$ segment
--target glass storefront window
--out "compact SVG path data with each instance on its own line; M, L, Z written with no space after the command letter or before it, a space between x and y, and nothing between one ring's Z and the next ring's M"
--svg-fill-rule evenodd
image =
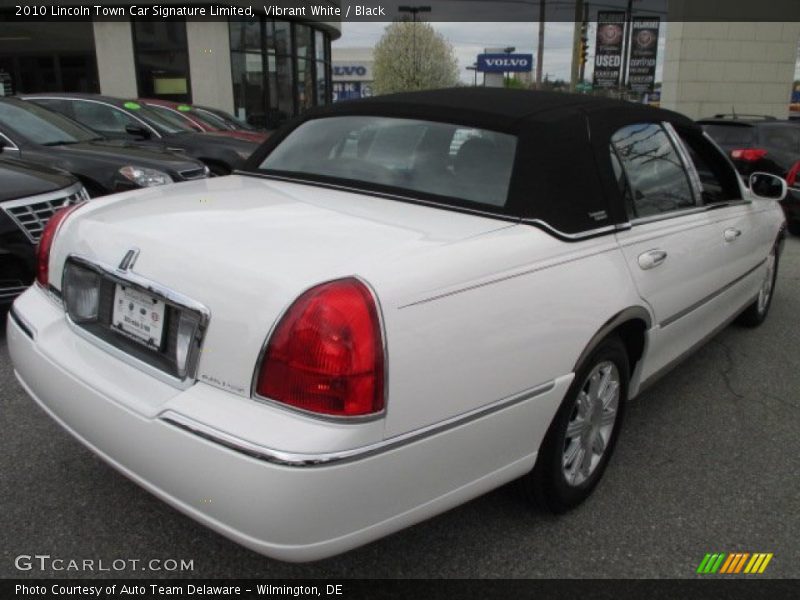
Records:
M262 39L261 22L257 21L248 20L246 21L230 21L230 32L231 50L236 51L247 51L260 53L262 50Z
M139 96L161 98L181 102L191 101L187 42L185 21L132 21L133 38Z
M311 56L312 43L311 28L305 25L297 24L295 26L295 32L296 54L298 58L310 58Z
M298 105L298 109L301 113L314 106L315 102L314 91L314 62L297 57L297 73Z
M230 21L231 58L236 116L257 127L275 128L289 118L314 106L328 103L330 95L329 84L330 44L328 36L322 31L305 24L274 20L262 20L258 23Z
M263 60L261 53L248 53L234 52L231 56L233 86L235 105L235 117L252 124L257 124L258 120L263 120L266 103L264 83Z
M294 81L291 57L285 56L278 56L276 60L277 67L276 71L277 77L277 102L276 107L278 111L277 117L283 120L295 114L294 105Z
M292 38L291 33L291 22L274 21L273 24L273 36L267 38L267 47L268 51L278 54L293 54Z
M316 90L317 94L317 105L323 105L327 104L328 93L327 86L328 77L327 72L327 67L326 63L318 61L316 64L316 70L317 86Z
M322 31L316 29L315 34L315 59L318 61L326 61L325 54L325 37Z

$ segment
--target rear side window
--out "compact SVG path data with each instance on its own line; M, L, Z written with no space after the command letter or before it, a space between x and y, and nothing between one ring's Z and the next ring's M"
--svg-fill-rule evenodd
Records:
M680 136L698 175L701 188L703 204L710 204L741 199L737 173L725 156L704 136L697 134L680 133Z
M612 149L622 167L627 185L623 185L622 191L625 197L626 210L630 219L655 216L696 206L686 171L677 152L665 130L658 124L646 123L627 126L617 131L611 138Z
M305 122L289 134L267 157L259 167L264 170L344 180L354 185L390 187L423 194L455 199L463 203L504 207L507 202L517 141L516 137L508 134L445 123L410 119L372 116L343 116L315 119Z

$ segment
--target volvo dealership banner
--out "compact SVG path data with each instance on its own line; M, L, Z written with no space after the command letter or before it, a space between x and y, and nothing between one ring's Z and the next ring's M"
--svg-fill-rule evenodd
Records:
M594 88L614 88L618 87L622 59L625 19L625 11L598 11L594 75Z
M533 68L533 54L528 54L483 53L478 55L477 60L477 70L483 72L531 72Z
M628 74L628 80L631 90L638 92L651 93L654 88L660 21L660 17L651 17L647 18L639 18L632 21L631 47Z

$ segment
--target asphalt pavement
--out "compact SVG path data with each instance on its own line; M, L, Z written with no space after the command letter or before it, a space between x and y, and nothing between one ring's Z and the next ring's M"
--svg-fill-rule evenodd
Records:
M607 472L589 502L558 518L530 508L511 484L435 518L341 556L308 564L287 564L262 557L223 538L167 506L107 466L53 422L26 395L13 377L4 333L0 333L0 569L0 577L137 577L380 578L693 577L706 552L763 552L775 554L762 577L800 577L800 245L800 238L787 240L771 312L761 328L728 327L630 405L622 433ZM100 560L107 567L115 560L192 560L193 571L149 571L136 567L102 572L46 569L17 570L17 557L37 554L65 560L55 565L67 569L69 560Z

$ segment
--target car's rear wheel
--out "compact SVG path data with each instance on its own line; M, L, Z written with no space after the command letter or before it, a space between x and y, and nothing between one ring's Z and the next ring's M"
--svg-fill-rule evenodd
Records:
M613 451L621 425L628 391L629 372L628 359L624 344L615 336L602 341L578 370L576 377L554 419L542 444L535 467L523 480L523 487L530 498L540 506L556 513L564 512L578 505L586 499L600 480Z
M772 249L766 260L766 270L757 296L753 303L747 307L737 320L740 324L751 327L757 326L764 322L770 308L774 291L778 267L777 243Z

